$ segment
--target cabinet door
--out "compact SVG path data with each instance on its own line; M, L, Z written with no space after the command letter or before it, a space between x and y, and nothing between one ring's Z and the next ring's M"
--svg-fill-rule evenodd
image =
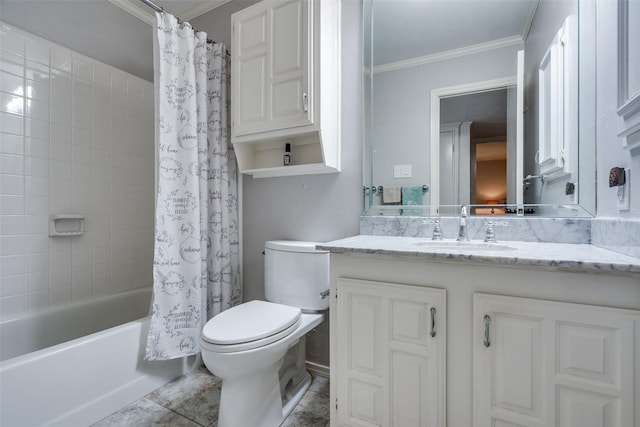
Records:
M337 379L338 383L336 404L339 425L412 427L445 425L444 383L445 379L446 291L432 288L339 278L337 307L338 333Z
M634 381L637 381L638 355L634 341L634 328L640 328L640 312L636 311L539 300L480 294L474 294L474 423L475 427L500 426L621 427L634 425L634 407L637 403L634 393Z
M259 3L233 15L232 92L234 101L232 106L234 135L245 135L303 125L310 123L312 109L309 102L311 94L310 89L310 31L313 27L312 22L312 8L308 0L279 0Z
M308 124L311 109L309 102L309 64L311 51L309 45L309 31L311 27L310 16L310 5L308 0L290 0L273 7L272 16L271 38L272 42L270 78L269 84L271 92L270 103L270 119L273 125L279 128Z
M246 129L258 126L268 121L269 94L268 85L270 13L268 9L264 7L249 8L234 16L233 29L232 66L232 96L233 130L240 134L246 133Z

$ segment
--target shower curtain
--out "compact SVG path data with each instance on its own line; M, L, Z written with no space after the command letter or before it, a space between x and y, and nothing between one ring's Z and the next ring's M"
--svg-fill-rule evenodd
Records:
M224 45L207 41L207 33L194 31L188 23L181 23L173 16L164 12L156 14L157 27L154 36L155 88L156 94L157 190L154 259L153 264L153 297L150 327L145 356L146 360L166 360L200 353L199 341L202 328L210 317L241 302L239 254L237 180L237 169L233 148L229 140L229 59Z

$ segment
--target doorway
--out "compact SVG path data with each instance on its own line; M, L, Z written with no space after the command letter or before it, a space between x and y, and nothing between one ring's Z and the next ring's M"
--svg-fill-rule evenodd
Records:
M517 193L517 178L521 173L521 146L522 142L521 121L516 119L522 116L517 113L520 98L516 84L517 78L503 78L447 88L431 90L431 140L439 142L431 145L431 173L432 189L431 198L433 214L457 214L451 211L455 205L468 204L476 201L476 196L472 192L472 178L476 172L475 157L472 161L472 147L480 143L507 141L507 197L497 200L502 203L521 203L521 198ZM441 124L450 124L455 120L458 124L469 123L474 130L473 145L470 130L468 142L459 142L455 149L458 152L451 156L455 163L450 167L441 163L440 142ZM496 124L497 120L486 120L479 114L475 123L473 116L477 110L483 111L487 109L483 100L484 96L504 99L500 114L507 117L499 119L500 124ZM457 170L456 174L458 194L455 201L440 192L440 182L448 179L440 174L443 169L447 173ZM465 96L479 99L475 107L471 107ZM451 111L463 111L459 116L448 115L449 104L458 104L451 106ZM439 210L443 200L453 203L443 211ZM441 115L441 108L446 110ZM495 201L495 197L487 200Z
M437 215L445 212L440 212L441 198L440 184L441 178L440 154L441 100L460 95L470 95L484 93L504 89L507 94L507 128L506 132L507 150L507 203L516 204L518 215L524 213L522 184L523 170L523 140L524 136L523 127L524 105L524 51L517 52L514 70L516 71L514 76L476 82L455 86L438 88L430 90L430 141L435 143L430 143L431 159L431 214ZM455 205L471 202L471 191L470 174L468 179L462 174L457 174L459 199ZM466 165L462 168L458 162L458 171L471 170ZM460 197L468 194L468 202ZM466 157L462 155L462 160L466 163ZM469 147L469 160L471 155Z
M458 204L505 204L507 200L507 132L508 89L501 88L474 93L449 96L440 98L440 178L440 214L455 214ZM504 213L504 208L498 212L494 208L490 213Z

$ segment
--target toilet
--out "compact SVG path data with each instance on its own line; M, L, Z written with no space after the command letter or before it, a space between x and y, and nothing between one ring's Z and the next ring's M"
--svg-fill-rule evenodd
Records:
M294 408L311 383L311 377L305 368L305 334L323 321L323 311L329 308L329 252L315 249L316 242L284 241L266 241L265 246L265 294L267 301L254 300L238 305L219 314L207 322L203 329L201 337L201 350L204 364L211 373L222 379L222 385L218 419L218 427L278 427Z

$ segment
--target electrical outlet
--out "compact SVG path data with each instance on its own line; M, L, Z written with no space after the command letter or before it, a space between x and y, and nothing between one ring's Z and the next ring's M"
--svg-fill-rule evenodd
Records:
M630 169L626 168L625 171L625 184L617 187L617 211L630 211L630 177L631 174Z
M412 177L412 165L408 164L410 165L394 165L394 178L408 178Z

